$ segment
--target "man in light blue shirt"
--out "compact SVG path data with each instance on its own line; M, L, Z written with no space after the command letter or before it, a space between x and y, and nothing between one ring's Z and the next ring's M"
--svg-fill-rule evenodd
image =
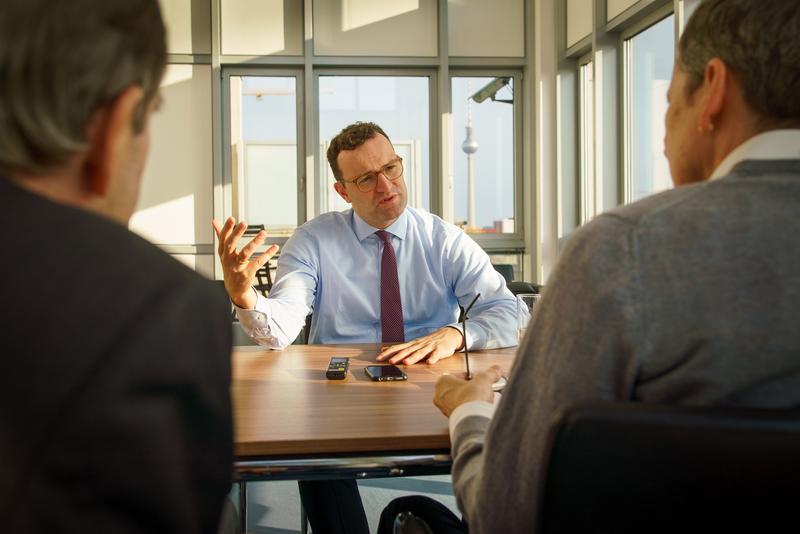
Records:
M384 243L375 233L384 229L394 250L401 308L400 342L385 348L376 359L405 364L427 361L430 365L464 348L477 349L517 345L515 297L507 290L503 277L492 268L487 254L462 230L436 216L408 207L402 162L384 131L374 123L356 123L345 128L331 143L327 155L336 180L334 188L353 208L342 213L326 213L301 226L287 242L279 259L276 281L267 299L252 288L256 273L279 249L273 245L255 260L250 257L267 236L263 231L237 252L237 244L247 226L230 218L223 224L212 221L219 238L219 254L224 271L225 285L245 331L260 344L279 350L294 341L309 314L313 312L309 341L313 343L377 343L388 338L381 325L381 271ZM300 481L301 497L314 533L368 534L369 528L354 479L335 481ZM481 294L471 311L465 339L457 325L459 306L467 307L476 294Z
M336 178L335 189L353 208L347 211L326 213L301 226L286 244L279 259L276 281L267 299L252 289L255 272L277 252L277 246L270 247L263 255L251 261L252 252L267 238L263 231L237 253L236 246L247 225L231 218L223 225L213 221L220 241L219 252L227 288L245 332L261 345L280 349L293 342L303 326L307 315L313 311L309 342L314 343L373 343L382 341L380 303L382 242L375 233L381 229L389 233L395 251L406 342L387 347L377 359L412 364L426 359L431 364L464 348L464 340L457 322L460 306L466 307L478 292L481 296L473 307L467 329L466 345L471 349L492 348L516 345L516 304L501 275L492 268L487 254L460 229L434 215L408 207L401 160L381 127L371 123L357 123L344 129L332 142L328 157Z

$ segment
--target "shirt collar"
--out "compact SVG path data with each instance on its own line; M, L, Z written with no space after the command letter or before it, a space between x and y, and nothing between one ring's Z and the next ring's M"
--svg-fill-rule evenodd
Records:
M367 223L352 209L353 225L354 230L359 241L362 241L376 232L381 229L373 227ZM408 209L407 207L401 214L396 221L383 230L401 239L404 239L407 231Z
M752 137L741 144L728 154L713 172L710 178L712 180L728 175L737 164L747 159L773 160L780 159L800 159L800 129L780 129L762 133Z

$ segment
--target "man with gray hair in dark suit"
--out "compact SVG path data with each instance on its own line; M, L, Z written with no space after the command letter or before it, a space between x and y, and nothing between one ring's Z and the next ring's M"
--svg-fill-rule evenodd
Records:
M159 101L159 88L166 61L166 35L157 0L1 0L0 5L0 227L4 229L0 292L0 531L12 533L216 533L231 482L232 424L230 393L230 305L221 290L127 229L128 221L136 206L149 143L149 121Z
M609 400L681 405L783 408L800 406L800 172L800 4L795 0L705 0L696 9L681 38L667 101L665 150L676 188L598 216L571 237L547 286L533 324L521 345L504 393L495 411L491 386L500 370L489 370L468 383L454 376L443 376L437 384L435 403L450 418L454 492L466 526L428 502L413 498L393 502L383 516L382 529L390 528L393 516L407 509L430 520L436 532L458 531L515 533L535 531L548 434L564 410L582 401Z

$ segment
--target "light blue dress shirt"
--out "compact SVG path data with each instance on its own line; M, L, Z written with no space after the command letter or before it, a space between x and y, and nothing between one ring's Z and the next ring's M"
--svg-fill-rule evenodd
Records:
M380 268L383 245L375 233L378 229L370 226L351 210L326 213L302 225L285 244L278 261L276 281L267 299L259 295L254 310L237 309L241 324L246 333L259 344L273 348L282 348L292 343L304 325L306 316L313 312L309 343L339 344L352 343L377 343L381 341L380 306ZM408 207L394 223L385 230L391 234L397 260L406 341L413 340L448 325L458 326L459 305L466 307L477 293L482 294L471 310L467 324L467 346L471 349L507 347L517 345L516 299L507 288L504 279L491 265L488 255L459 228L434 215Z

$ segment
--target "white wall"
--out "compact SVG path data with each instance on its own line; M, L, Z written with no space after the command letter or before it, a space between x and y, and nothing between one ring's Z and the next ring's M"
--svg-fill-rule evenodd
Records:
M373 56L434 56L438 55L437 30L437 6L435 0L314 0L313 5L314 47L316 55Z
M592 6L593 0L567 0L566 7L566 23L567 27L566 36L567 40L566 43L567 49L585 37L591 34L592 28Z
M211 254L173 254L172 256L177 260L209 279L214 279L214 265L215 257Z
M624 11L637 3L637 0L607 0L607 9L606 20L609 21L616 17Z
M130 225L131 229L156 244L171 245L211 244L213 240L210 222L212 215L212 185L213 181L211 147L212 143L211 108L211 67L207 65L169 65L161 87L163 102L161 109L155 113L150 123L151 147L143 178L139 203Z
M224 0L221 4L221 53L239 55L303 55L303 21L301 0Z
M167 47L168 52L172 54L211 54L211 7L210 0L160 0L160 5L167 29L168 42Z
M525 12L523 0L494 0L490 2L483 0L448 0L448 51L450 56L495 57L524 57L524 22Z

